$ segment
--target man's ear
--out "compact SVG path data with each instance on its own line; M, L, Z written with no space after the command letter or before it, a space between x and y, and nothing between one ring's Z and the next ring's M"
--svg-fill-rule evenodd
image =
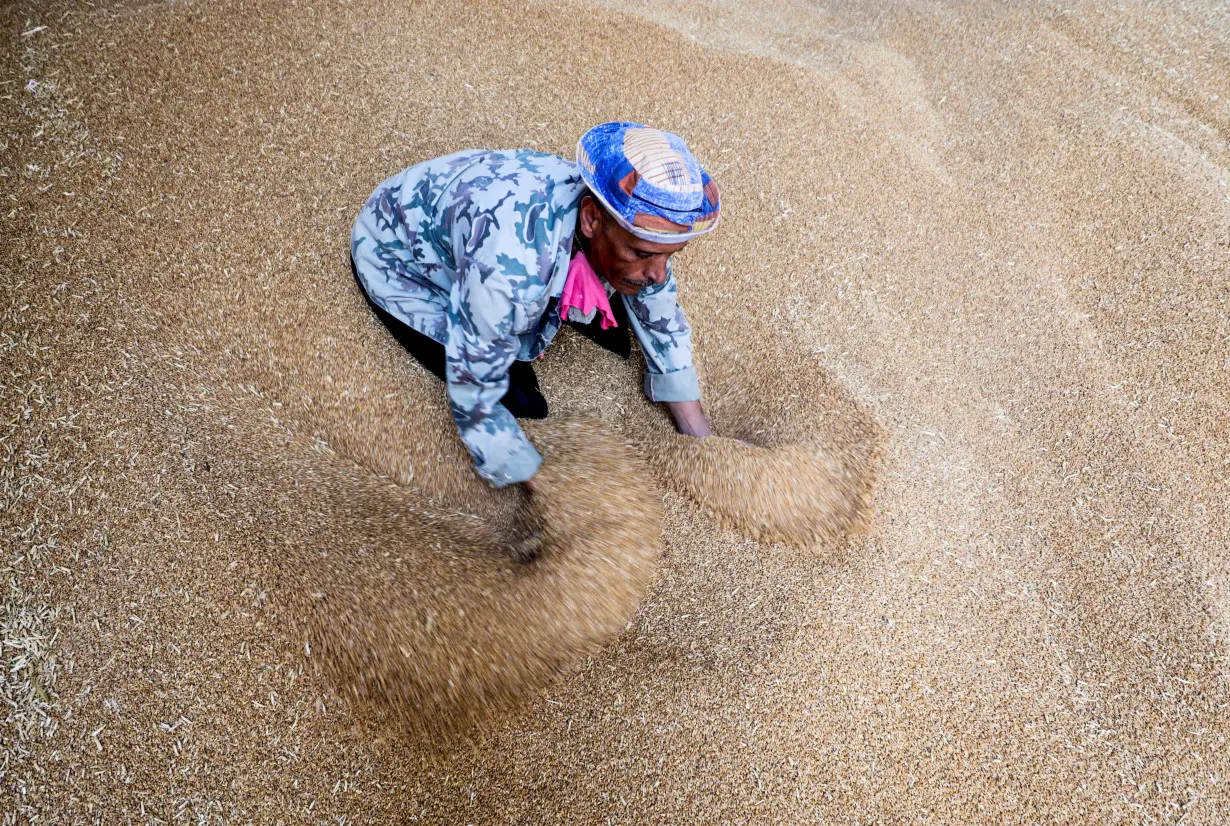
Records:
M599 229L602 217L601 208L593 197L589 195L584 195L581 201L580 208L580 229L583 236L587 239L592 239Z

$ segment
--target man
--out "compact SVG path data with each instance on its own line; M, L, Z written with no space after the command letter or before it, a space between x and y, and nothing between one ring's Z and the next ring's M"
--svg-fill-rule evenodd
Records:
M576 163L531 150L465 151L417 164L380 184L365 204L351 233L354 272L374 311L401 342L427 369L446 382L451 412L479 475L498 488L521 482L529 492L542 459L517 424L516 418L544 418L548 410L530 362L543 354L564 322L575 323L591 338L627 358L629 328L647 359L644 386L647 397L666 406L680 432L702 438L710 433L693 364L689 326L678 303L669 257L717 225L720 209L718 190L679 137L634 123L618 122L594 126L578 142Z

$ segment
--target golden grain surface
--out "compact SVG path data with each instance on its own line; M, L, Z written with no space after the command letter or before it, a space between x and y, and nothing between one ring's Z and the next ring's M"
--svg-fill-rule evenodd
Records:
M1224 3L1068 2L535 2L16 0L0 7L0 597L0 820L50 823L1028 823L1230 823L1226 650L1230 613L1227 363L1230 251L1230 31ZM569 488L599 485L633 511L659 500L661 554L608 510L548 523L597 525L599 534L556 539L579 567L515 567L493 552L517 525L517 495L488 490L468 469L438 385L394 344L357 295L345 258L357 206L390 172L460 148L528 146L568 155L586 127L612 118L647 122L683 135L723 189L722 227L675 256L675 274L693 328L706 405L723 440L706 447L679 441L639 388L639 370L566 330L537 368L555 421L596 421L614 455L640 465L609 476L578 459ZM617 582L559 648L536 648L572 610L553 596L527 628L491 623L546 659L504 681L500 657L470 657L417 626L405 593L455 564L464 576L443 580L468 601L472 577L521 577L520 599L551 593L555 569L589 599L595 582ZM391 676L449 714L484 696L508 705L450 745L354 694L387 686ZM815 473L807 513L851 514L874 469L870 529L841 541L779 506L782 487ZM432 659L485 675L450 694L435 666L415 685L386 654L408 638ZM756 542L755 525L816 542ZM344 622L311 613L318 592ZM382 626L368 602L404 612ZM434 591L420 603L443 609L457 600ZM599 565L610 546L642 550ZM741 469L759 508L730 481Z

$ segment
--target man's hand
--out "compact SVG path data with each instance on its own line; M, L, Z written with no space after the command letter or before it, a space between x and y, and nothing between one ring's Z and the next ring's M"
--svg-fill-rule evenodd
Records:
M712 430L709 422L703 411L699 401L687 401L685 402L668 402L664 403L674 422L677 430L682 434L698 438L702 438L712 434Z
M532 478L519 484L526 495L520 506L520 510L516 519L512 536L508 545L509 552L517 562L527 564L536 560L542 549L542 534L537 530L529 511L531 504L529 500L537 488Z

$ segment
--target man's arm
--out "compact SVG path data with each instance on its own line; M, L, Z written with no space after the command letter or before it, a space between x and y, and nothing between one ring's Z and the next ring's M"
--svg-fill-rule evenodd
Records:
M646 365L644 388L646 394L652 401L666 404L681 433L708 432L708 424L699 405L701 394L692 358L691 333L687 320L677 302L677 288L668 262L666 281L634 295L621 295L628 311L629 323L645 357Z
M446 346L446 378L451 413L480 476L496 487L523 482L537 472L542 460L510 412L499 402L509 387L508 371L518 352L519 342L513 326L512 289L499 272L481 272L481 265L466 256L458 261L459 278L450 300L448 340Z
M434 207L440 234L449 236L456 275L449 306L446 374L451 411L479 475L497 488L523 482L535 474L543 460L501 400L509 386L509 370L519 353L524 313L520 313L525 285L538 273L542 245L551 235L551 227L539 228L531 243L515 230L521 205L549 201L540 175L530 173L519 163L500 154L473 164L449 186L448 195Z
M671 416L678 431L685 435L701 438L711 435L712 431L710 424L703 411L700 401L665 402L664 404Z

